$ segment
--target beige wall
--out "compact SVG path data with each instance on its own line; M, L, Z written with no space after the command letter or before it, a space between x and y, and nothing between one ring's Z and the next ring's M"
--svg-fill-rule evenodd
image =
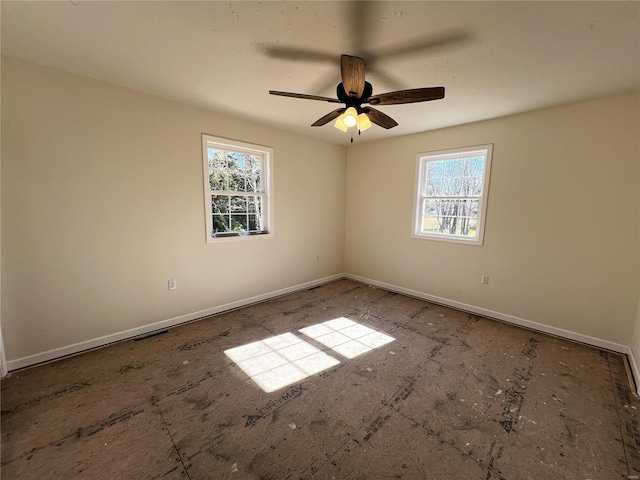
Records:
M632 354L630 357L632 370L635 378L638 396L640 393L640 290L638 293L638 305L633 332L631 337L629 346ZM640 164L640 150L638 153L638 161ZM638 116L640 119L640 108L638 111ZM640 184L640 178L638 180ZM639 202L640 204L640 197Z
M3 57L2 76L2 329L8 362L33 355L328 277L343 273L346 148L205 111L100 82ZM205 244L201 132L274 147L275 237ZM167 289L167 279L176 278L178 289L172 292Z
M639 396L640 394L640 370L638 370L640 367L640 302L639 300L638 311L636 316L635 323L631 338L629 347L632 351L632 369L634 369L634 374L636 382Z
M628 95L354 146L348 149L5 57L2 64L2 330L7 358L11 362L133 329L345 273L530 321L633 348L640 358L640 227L639 94ZM200 133L204 132L275 148L275 237L205 244ZM495 144L484 247L411 239L416 153L486 143ZM178 290L168 292L167 279L177 278ZM482 274L490 275L490 285L480 285Z
M639 194L638 169L639 97L637 93L440 130L353 146L348 153L345 271L351 274L548 326L622 345L628 345L638 309L639 275ZM493 143L494 150L484 246L472 246L410 238L417 152ZM479 284L483 273L491 276L489 285Z

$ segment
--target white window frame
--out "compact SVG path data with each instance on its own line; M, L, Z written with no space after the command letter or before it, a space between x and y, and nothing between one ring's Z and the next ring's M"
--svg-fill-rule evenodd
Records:
M235 241L259 238L266 238L274 236L273 223L273 164L274 152L273 148L210 135L202 133L202 140L203 170L204 191L206 239L207 243L214 243L231 240ZM212 147L223 150L227 150L259 156L262 160L261 171L261 191L249 194L262 197L263 219L263 232L237 233L237 232L213 235L213 217L211 197L216 194L235 194L239 192L227 192L210 190L208 155L207 149Z
M492 157L493 144L482 145L419 153L415 156L417 160L416 173L414 211L412 233L413 238L459 243L479 246L483 245L489 189ZM477 233L476 237L467 238L462 236L443 233L426 232L422 230L424 200L431 198L442 198L427 195L426 191L427 173L427 164L432 161L445 160L451 160L471 156L484 156L484 164L482 190L482 195L462 197L448 197L453 199L458 198L464 199L469 198L479 200L479 204L477 220Z

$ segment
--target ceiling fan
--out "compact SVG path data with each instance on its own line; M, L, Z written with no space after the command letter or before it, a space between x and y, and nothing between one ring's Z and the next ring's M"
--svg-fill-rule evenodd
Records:
M365 80L365 63L362 58L343 54L341 58L341 74L342 82L337 85L337 98L297 93L269 90L270 95L274 95L344 104L344 108L338 108L319 119L310 126L323 126L336 118L334 126L345 132L351 127L357 127L359 133L370 127L372 123L387 129L395 127L399 124L386 114L372 107L372 105L391 105L429 101L445 98L445 87L420 88L395 91L374 95L372 85Z

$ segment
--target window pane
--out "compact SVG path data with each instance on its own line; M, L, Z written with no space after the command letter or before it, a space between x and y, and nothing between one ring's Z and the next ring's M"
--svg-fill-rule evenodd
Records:
M245 180L243 176L236 170L229 172L228 177L229 182L228 187L228 191L232 191L245 192Z
M431 196L440 196L444 195L443 186L443 182L442 178L429 178L427 184L426 195Z
M435 233L440 232L440 225L437 217L430 215L426 215L423 217L422 228L423 232Z
M482 182L484 170L484 157L470 157L465 159L465 182L467 189L465 193L468 195L482 195Z
M208 157L209 171L216 170L222 170L226 168L226 164L225 153L221 150L216 149L212 148L207 148Z
M444 174L444 161L433 161L427 163L427 176L431 178L441 178Z
M257 209L257 204L258 198L253 196L249 196L251 197L247 197L247 211L250 213L256 213Z
M224 174L218 171L210 172L209 178L210 188L212 191L221 190L226 190L225 179Z
M454 177L462 175L463 159L457 159L445 160L444 171L444 177Z
M235 153L236 159L236 165L237 169L241 171L245 170L246 163L246 159L247 155L238 153L236 155Z
M245 177L246 179L246 192L259 192L260 190L261 163L262 161L261 157L254 155L248 155L246 161Z
M237 158L238 154L234 152L227 151L225 153L227 164L226 168L230 171L235 171L238 169L237 166Z
M478 196L482 194L482 177L478 176L470 176L465 178L465 182L467 183L468 187L468 195L474 195Z
M463 177L456 176L458 177L445 177L444 182L442 195L447 196L461 196L465 195Z
M437 200L429 199L425 199L424 202L424 213L435 214L437 214L438 205L438 201Z
M470 157L466 159L468 175L471 176L482 176L484 172L484 157L481 156L477 157Z
M478 233L477 230L477 218L470 218L469 221L469 235L473 237L476 237Z
M249 214L248 217L249 224L248 225L250 231L258 231L262 229L259 226L258 219L257 215L253 215Z
M218 149L208 148L209 166L209 178L210 188L212 191L227 190L228 186L228 181L226 152Z
M421 229L425 232L439 232L438 211L438 202L434 200L425 199L423 202L422 221Z
M232 196L230 204L230 212L237 213L247 213L247 198L243 196Z
M235 152L227 151L226 156L227 163L226 170L228 181L227 189L230 191L245 191L245 183L243 174L244 166L243 154Z
M215 214L224 213L228 213L230 208L229 201L230 197L226 195L212 195L212 212Z
M256 164L260 162L260 157L259 157L255 155L246 155L245 160L245 171L249 174L255 170Z
M235 232L246 232L248 227L248 222L247 215L231 215L231 230Z
M229 226L229 215L213 215L213 233L217 233L226 232L230 231Z

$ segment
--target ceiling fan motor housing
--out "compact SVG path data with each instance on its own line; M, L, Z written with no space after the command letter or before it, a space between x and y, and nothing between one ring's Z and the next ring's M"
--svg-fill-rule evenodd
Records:
M362 103L365 103L372 94L373 91L371 83L365 81L362 97L356 98L347 95L342 82L338 84L336 91L338 100L346 105L346 107L354 107L358 113L362 113Z

